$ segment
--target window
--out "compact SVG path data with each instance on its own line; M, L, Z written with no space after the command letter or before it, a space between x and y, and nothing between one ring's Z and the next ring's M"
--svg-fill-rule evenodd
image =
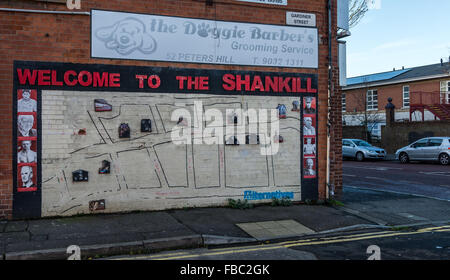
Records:
M435 147L441 146L441 145L443 141L443 139L439 139L440 138L436 139L430 139L428 143L428 146Z
M367 110L378 110L378 99L377 90L368 90L367 93Z
M352 145L352 143L351 142L347 140L343 140L343 146L351 147Z
M342 93L342 112L346 112L346 94L344 93Z
M444 103L449 104L450 104L450 81L441 81L440 85L441 99Z
M408 86L403 86L403 107L409 107L410 103L410 87Z
M427 146L428 140L429 139L423 139L421 140L420 140L413 145L413 147L418 148L424 147Z

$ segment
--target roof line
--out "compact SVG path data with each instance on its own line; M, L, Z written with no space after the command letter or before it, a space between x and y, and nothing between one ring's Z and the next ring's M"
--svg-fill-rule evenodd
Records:
M391 80L379 82L370 82L366 84L361 84L363 83L352 85L342 87L342 90L347 90L363 88L386 85L402 83L409 82L424 80L431 79L435 79L445 77L450 77L450 73L446 73L444 74L434 75L424 76L413 78L404 79L398 80Z

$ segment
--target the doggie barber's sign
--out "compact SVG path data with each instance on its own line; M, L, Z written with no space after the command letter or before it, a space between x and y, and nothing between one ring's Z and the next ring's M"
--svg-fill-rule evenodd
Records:
M91 41L91 56L97 58L106 58L199 63L240 65L290 67L307 68L318 68L318 36L316 28L309 28L208 20L188 18L174 17L92 10Z

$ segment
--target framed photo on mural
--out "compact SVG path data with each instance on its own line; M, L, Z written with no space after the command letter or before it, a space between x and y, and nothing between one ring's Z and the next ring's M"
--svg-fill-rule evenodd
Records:
M315 114L316 112L316 99L317 98L308 96L303 98L303 113L306 114Z
M37 161L37 141L35 140L21 140L23 141L18 141L17 152L17 163L36 163Z
M316 161L315 157L305 157L303 161L303 174L304 178L315 178L316 176Z
M20 192L25 192L36 191L37 189L37 168L36 164L18 164L18 178L17 191Z
M303 149L303 155L306 156L315 156L316 154L316 141L315 137L305 136L303 142L304 140Z
M37 137L37 120L36 113L18 113L17 120L17 133L18 137Z
M316 116L314 115L304 115L303 119L304 123L303 128L303 135L306 136L315 136L316 134Z
M17 93L17 112L37 112L37 92L36 90L24 89L19 89Z

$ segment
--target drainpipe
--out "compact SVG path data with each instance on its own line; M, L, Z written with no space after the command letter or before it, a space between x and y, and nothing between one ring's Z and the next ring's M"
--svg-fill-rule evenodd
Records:
M330 155L331 153L330 148L331 138L330 140L331 120L331 97L334 90L333 87L333 80L332 82L333 74L332 47L332 36L333 32L332 27L332 11L333 7L332 2L334 0L328 0L328 6L327 4L328 14L328 58L329 62L328 69L328 96L327 129L327 155L326 178L326 200L334 196L334 184L331 184L331 167Z

